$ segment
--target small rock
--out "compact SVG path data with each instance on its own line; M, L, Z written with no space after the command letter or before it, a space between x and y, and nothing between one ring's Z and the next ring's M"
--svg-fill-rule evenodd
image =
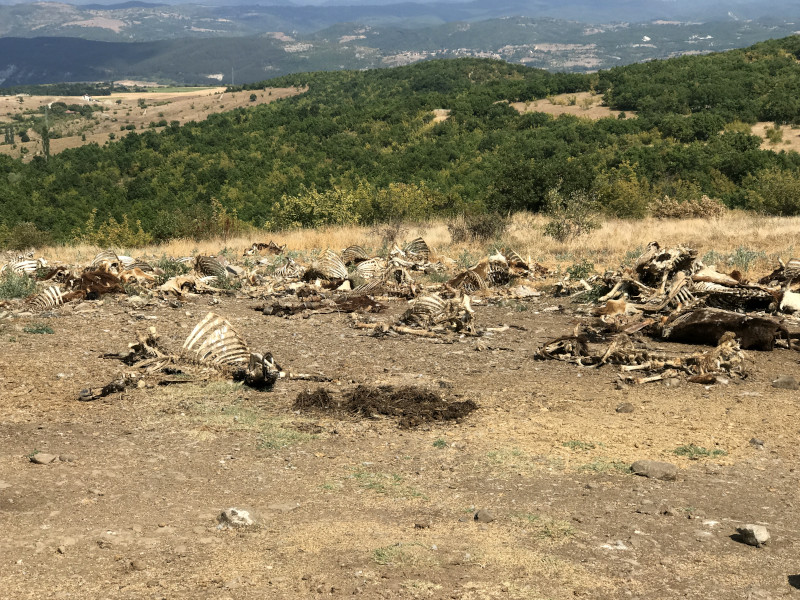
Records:
M63 455L59 455L59 461L64 462L73 462L77 461L77 457L73 455L67 454L61 454Z
M754 437L749 440L750 445L751 445L757 449L762 450L764 449L764 441L760 439Z
M255 521L251 516L249 511L233 507L231 507L223 511L218 518L219 524L219 528L241 528L256 525Z
M635 408L633 404L629 402L626 402L619 405L615 409L617 413L630 413L634 412Z
M495 516L492 512L482 509L477 511L474 515L474 520L483 523L489 523L495 520Z
M430 522L418 522L414 524L414 528L417 529L427 529L431 527Z
M670 378L665 379L663 383L664 387L668 387L672 388L680 386L681 382L682 381L678 378L674 377L670 377Z
M662 505L658 510L659 514L663 516L674 516L677 514L675 510L675 509L668 505Z
M782 375L775 379L772 383L772 387L780 389L792 390L796 390L800 389L800 383L793 376L787 375Z
M138 559L135 559L130 562L130 568L135 571L142 571L146 569L146 565L142 561Z
M638 460L631 466L631 470L638 475L654 479L670 481L677 479L677 466L673 464L659 461L647 460Z
M616 382L615 380L615 385L616 389L621 390L627 390L629 386L627 385L623 382L619 380L617 380Z
M737 531L740 535L743 542L752 546L761 547L765 545L770 541L771 537L765 526L748 524L742 527L737 527Z
M57 552L62 555L65 554L66 550L65 546L62 545L57 547Z
M95 495L100 496L104 496L104 492L102 490L95 488L93 488L88 490L89 493Z
M54 462L58 458L56 455L44 453L36 453L30 457L30 461L36 464L46 465Z

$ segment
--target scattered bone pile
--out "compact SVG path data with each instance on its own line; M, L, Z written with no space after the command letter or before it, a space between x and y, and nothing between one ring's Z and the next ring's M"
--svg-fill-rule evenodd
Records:
M747 282L737 270L726 274L702 263L698 258L696 250L680 246L662 249L657 242L651 242L632 267L610 272L591 281L582 280L577 284L564 279L556 286L557 292L580 293L602 286L609 290L572 333L547 342L534 355L539 359L556 359L593 367L609 364L619 365L622 378L637 383L655 381L685 373L690 381L713 383L718 375L746 377L746 349L771 350L778 344L793 348L793 342L780 312L790 313L800 309L800 295L790 289L793 281L800 277L800 260L794 259L757 283ZM714 346L707 350L693 353L652 351L652 340Z
M0 318L30 316L97 301L104 296L125 294L133 307L161 303L177 308L186 301L206 300L211 305L219 304L223 295L252 300L254 309L271 318L308 318L314 314L335 313L349 315L348 323L377 337L406 335L445 341L503 329L481 327L476 318L476 305L501 298L523 299L541 295L533 286L554 273L511 250L499 250L460 272L454 260L438 254L420 237L377 256L356 245L337 252L326 250L305 261L275 242L253 244L235 261L222 255L167 258L121 256L110 250L101 252L86 266L65 265L35 257L34 252L6 256L0 272L26 275L36 280L39 290L25 300L0 303ZM795 347L781 314L800 311L800 294L790 288L800 276L800 260L794 258L757 282L746 281L740 272L722 273L700 261L696 250L682 246L663 248L653 241L632 266L583 279L559 278L552 289L555 296L605 293L591 309L577 308L583 317L574 331L543 344L535 353L537 359L557 359L590 368L616 364L624 380L646 382L683 374L696 381L710 381L717 376L746 376L747 349L770 350L776 346ZM200 369L240 380L256 388L270 388L282 373L269 352L253 353L227 321L211 312L194 330L179 353L163 350L154 331L140 337L122 359L137 372L166 375ZM130 373L102 389L85 391L85 399L95 398L136 383L139 376ZM694 353L658 349L653 341L688 343L712 348ZM385 314L390 303L406 302L405 310Z

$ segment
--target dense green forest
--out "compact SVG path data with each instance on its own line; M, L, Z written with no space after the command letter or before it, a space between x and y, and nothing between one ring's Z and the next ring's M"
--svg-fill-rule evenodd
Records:
M43 230L58 241L89 234L102 225L141 222L138 240L207 235L245 224L278 227L425 218L432 215L541 210L550 190L596 198L603 211L625 218L647 215L653 200L667 196L677 202L693 202L706 195L727 205L777 214L800 214L800 154L759 150L760 139L749 134L748 124L760 119L800 125L800 36L723 53L638 64L589 75L552 73L497 61L470 59L422 62L412 66L371 71L298 74L269 81L270 86L308 86L307 93L270 104L214 115L204 122L170 126L160 132L134 132L104 147L90 145L26 163L0 156L0 238L12 245ZM592 90L602 94L611 107L639 113L637 118L586 119L537 113L518 114L507 102ZM449 119L434 123L433 109L450 109Z

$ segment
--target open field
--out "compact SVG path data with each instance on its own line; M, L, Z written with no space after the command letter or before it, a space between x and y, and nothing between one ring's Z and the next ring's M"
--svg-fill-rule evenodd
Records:
M158 90L96 97L91 105L101 107L102 111L95 111L90 119L79 115L52 123L52 130L61 137L51 137L50 146L51 154L90 143L104 144L111 139L123 137L129 130L142 131L161 121L177 121L182 125L188 122L204 120L211 114L239 108L264 104L303 92L293 88L226 93L224 87L190 89L163 91ZM0 96L0 124L14 122L13 115L26 115L54 102L82 105L87 103L82 97L30 96ZM41 137L30 128L29 135L32 141L24 143L17 140L15 145L0 145L0 152L28 159L42 152ZM256 100L249 99L254 92Z
M794 513L799 501L798 391L770 387L776 376L796 373L798 354L791 350L748 351L748 376L712 386L680 382L617 386L619 367L584 368L562 362L533 360L534 351L545 341L572 331L586 307L579 300L551 296L552 278L527 282L543 294L526 298L477 293L473 304L483 335L377 337L350 326L350 316L333 311L280 318L252 310L268 298L267 292L207 294L176 300L122 294L63 306L47 313L0 319L0 525L0 583L9 598L298 598L317 597L406 598L800 598L800 527ZM587 257L600 269L619 265L654 238L666 246L683 242L723 262L752 252L758 257L747 265L754 276L771 270L778 255L787 260L800 246L800 221L733 214L716 220L612 222L580 241L561 245L541 235L542 218L518 214L504 239L480 244L452 245L444 223L405 227L401 240L422 234L439 255L468 263L502 242L552 268L563 269ZM169 386L147 377L145 385L89 402L77 401L82 388L102 386L127 368L114 357L151 326L175 350L209 309L228 319L253 349L272 352L285 371L325 374L327 383L280 379L272 391L259 391L215 377ZM292 406L299 392L325 387L337 401L361 385L419 386L453 400L477 402L479 410L461 419L401 429L394 418L302 412ZM350 228L274 233L273 239L297 254L358 243L377 250L384 242L381 230ZM140 251L151 256L222 252L237 263L251 241L268 241L270 233L247 238L175 243ZM627 469L635 459L665 460L678 466L676 482L635 477ZM231 506L252 510L260 525L242 530L217 529L217 514ZM738 542L736 527L746 523L765 523L774 540L760 549ZM97 248L46 248L48 260L87 264ZM404 299L382 299L389 307L380 320L399 315L407 306ZM39 452L63 457L47 466L30 461ZM686 350L686 345L658 341L657 350ZM490 523L473 519L480 508L495 515ZM633 412L616 412L627 401ZM421 286L435 282L419 274Z
M548 98L529 102L515 102L509 104L522 114L530 112L542 112L556 116L566 114L592 119L598 119L610 117L617 117L621 111L614 110L601 105L602 96L586 92L554 95ZM625 113L630 116L635 116L633 111Z

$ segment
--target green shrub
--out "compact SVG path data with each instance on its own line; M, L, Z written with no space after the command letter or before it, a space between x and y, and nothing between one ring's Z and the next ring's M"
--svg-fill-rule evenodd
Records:
M142 229L141 223L138 219L134 225L130 223L127 215L123 215L122 221L118 222L114 217L110 217L98 226L96 224L97 209L95 207L90 214L83 228L73 231L73 240L102 247L140 247L152 243L153 237Z
M800 175L789 171L776 169L765 170L745 178L742 185L747 188L746 197L747 208L758 210L769 214L781 216L792 216L800 214Z
M774 145L780 143L783 139L783 131L780 125L776 124L771 128L766 129L765 135L770 144Z
M34 280L25 274L18 274L8 270L0 276L0 299L23 298L31 295L36 289L36 285Z
M583 235L600 227L595 215L596 199L585 192L573 192L567 195L562 194L559 189L552 188L547 193L545 213L551 218L544 228L544 234L555 239L561 243Z

